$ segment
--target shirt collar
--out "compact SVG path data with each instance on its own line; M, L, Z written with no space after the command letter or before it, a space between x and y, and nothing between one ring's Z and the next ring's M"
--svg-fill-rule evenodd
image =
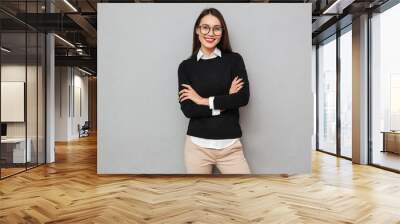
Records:
M222 57L222 55L220 50L217 46L211 54L210 57L215 57L217 56ZM197 56L197 60L198 62L200 58L205 57L204 53L201 51L201 47L198 51Z

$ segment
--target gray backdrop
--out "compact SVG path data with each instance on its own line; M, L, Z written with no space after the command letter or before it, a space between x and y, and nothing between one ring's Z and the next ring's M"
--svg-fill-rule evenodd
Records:
M311 172L311 139L313 128L313 102L311 86L311 4L225 3L171 3L167 4L151 3L120 4L100 3L98 9L98 174L178 174L185 173L183 150L186 130L189 121L181 112L177 95L178 81L177 71L179 63L191 54L193 25L200 11L207 7L215 7L222 12L229 28L232 48L243 56L249 78L251 95L249 103L246 107L240 109L240 121L243 131L242 142L252 173L257 174L286 173L290 174Z

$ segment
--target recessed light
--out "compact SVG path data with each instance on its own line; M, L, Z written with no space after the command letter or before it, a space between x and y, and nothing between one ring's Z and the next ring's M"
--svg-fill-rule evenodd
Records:
M92 74L87 71L82 69L78 67L78 71L79 70L84 73L89 75L92 76Z
M68 45L74 48L75 48L75 45L74 45L65 39L60 36L56 34L54 34L56 37Z
M1 47L1 51L3 51L7 53L10 53L12 51L4 47Z
M337 0L332 4L325 10L324 11L322 14L332 13L331 10L338 6L338 4L343 0ZM338 12L335 13L339 14ZM350 0L346 1L349 2L349 1ZM336 10L337 12L337 9Z
M78 12L78 10L69 2L67 1L69 0L64 0L64 1L73 11Z

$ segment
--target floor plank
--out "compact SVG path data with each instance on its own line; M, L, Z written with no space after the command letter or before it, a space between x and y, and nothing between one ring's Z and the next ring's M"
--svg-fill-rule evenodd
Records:
M186 177L179 175L105 175L100 176L96 174L96 139L94 135L77 141L56 144L56 163L42 166L0 181L0 223L212 223L372 223L400 223L400 175L370 166L353 164L349 161L318 152L313 152L313 173L302 175L274 175L206 177L193 175Z

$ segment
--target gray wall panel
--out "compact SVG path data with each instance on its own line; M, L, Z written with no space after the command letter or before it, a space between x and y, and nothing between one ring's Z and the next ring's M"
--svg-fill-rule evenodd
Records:
M249 78L251 95L249 105L240 109L241 115L240 120L243 131L242 142L252 173L262 174L273 173L311 173L311 139L313 128L313 102L311 84L311 4L217 3L176 3L167 4L147 3L125 4L100 3L98 9L98 173L160 174L185 173L183 157L183 149L188 120L180 110L177 92L178 86L177 70L179 63L191 53L193 25L199 13L206 7L215 7L223 13L229 29L232 47L243 56Z

